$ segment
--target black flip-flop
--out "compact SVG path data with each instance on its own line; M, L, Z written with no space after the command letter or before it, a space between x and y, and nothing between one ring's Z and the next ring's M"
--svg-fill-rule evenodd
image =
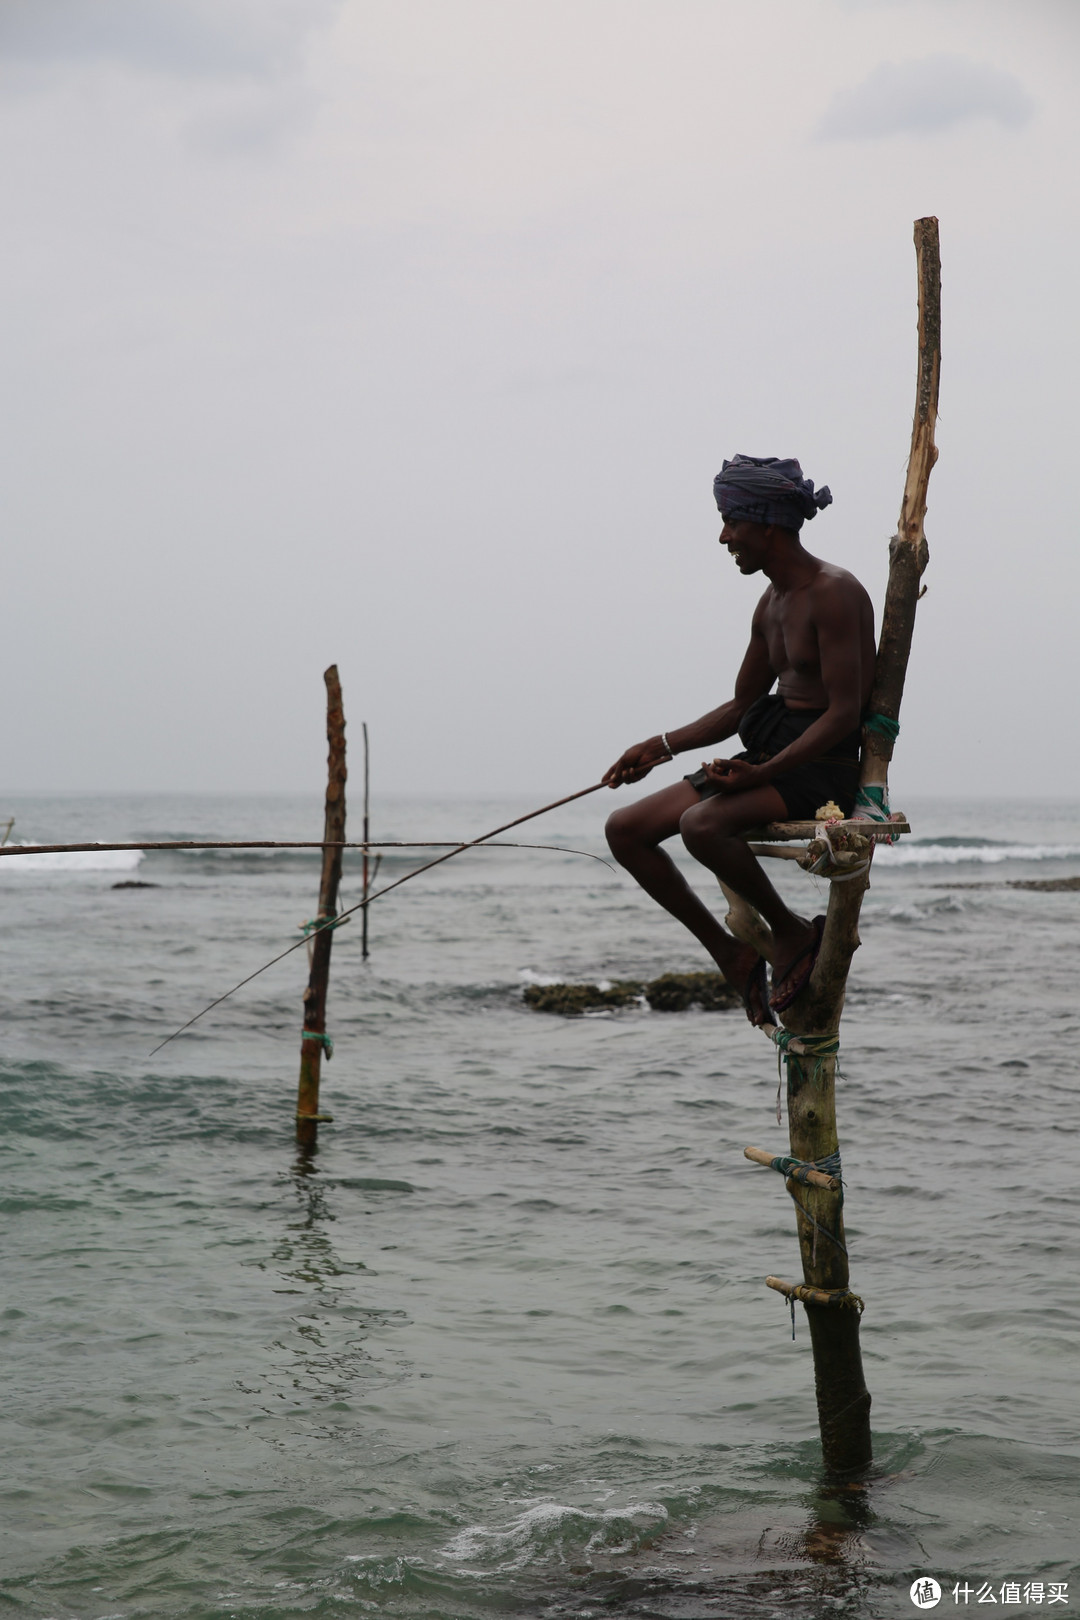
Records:
M784 966L783 970L773 976L774 989L769 998L769 1006L775 1012L782 1012L790 1006L807 986L820 953L825 923L825 915L818 915L812 921L814 936L801 951ZM797 967L801 969L792 988L778 994L776 986L785 982Z
M759 955L748 977L741 993L741 998L749 1020L754 1027L774 1027L778 1025L778 1021L770 1005L766 961Z

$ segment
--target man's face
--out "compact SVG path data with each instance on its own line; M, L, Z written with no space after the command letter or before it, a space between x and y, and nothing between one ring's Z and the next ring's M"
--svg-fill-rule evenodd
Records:
M719 541L722 546L726 546L742 574L751 575L761 570L765 560L767 537L766 526L748 521L724 519Z

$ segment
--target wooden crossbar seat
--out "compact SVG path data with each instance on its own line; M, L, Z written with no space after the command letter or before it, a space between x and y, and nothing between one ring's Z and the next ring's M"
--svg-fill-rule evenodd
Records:
M772 823L760 828L749 829L741 835L747 840L751 852L757 856L796 860L805 851L806 845L799 849L789 847L796 841L813 839L818 833L819 824L811 820L782 823ZM905 819L885 823L861 819L847 819L827 823L830 831L849 830L879 841L897 834L911 834L910 823Z

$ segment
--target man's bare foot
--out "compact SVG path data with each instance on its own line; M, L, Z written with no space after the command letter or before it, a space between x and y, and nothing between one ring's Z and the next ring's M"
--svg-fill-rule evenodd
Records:
M774 1027L778 1022L770 1006L766 965L765 960L751 946L741 945L723 967L725 977L741 995L748 1019L756 1027Z
M782 1012L791 1004L808 984L820 951L826 917L821 914L808 923L796 918L801 925L797 931L790 935L786 932L777 939L777 954L769 1005L774 1012Z

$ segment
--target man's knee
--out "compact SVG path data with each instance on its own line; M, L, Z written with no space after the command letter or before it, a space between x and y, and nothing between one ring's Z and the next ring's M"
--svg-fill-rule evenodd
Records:
M702 852L714 848L718 840L731 835L722 806L713 799L699 802L686 810L680 819L679 829L684 845L690 854L696 857Z
M641 838L634 807L625 807L615 811L609 816L605 825L605 834L609 848L617 860L621 860L624 855L640 845Z

